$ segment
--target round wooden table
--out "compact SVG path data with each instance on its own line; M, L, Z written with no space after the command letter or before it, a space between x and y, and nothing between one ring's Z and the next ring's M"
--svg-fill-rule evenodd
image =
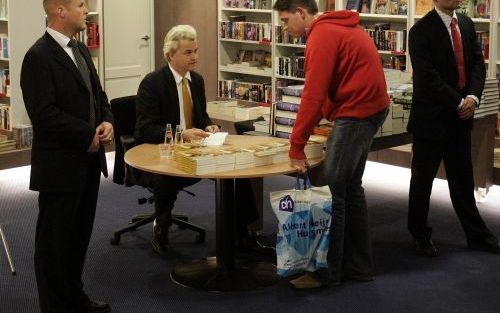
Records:
M187 264L176 265L170 276L177 282L183 285L210 291L237 291L252 290L257 288L274 284L279 278L276 274L276 269L274 265L263 262L246 262L239 260L235 260L234 237L234 211L238 208L235 196L235 179L265 177L276 175L294 173L295 169L290 166L289 162L229 171L209 173L202 175L196 175L180 170L173 159L160 159L158 146L153 144L143 144L135 147L126 152L125 161L128 165L143 171L163 175L182 177L215 179L216 183L216 257L195 260ZM279 138L258 136L229 135L226 139L224 146L243 147L274 142L288 142L288 140ZM315 167L321 163L321 158L308 160L311 167Z

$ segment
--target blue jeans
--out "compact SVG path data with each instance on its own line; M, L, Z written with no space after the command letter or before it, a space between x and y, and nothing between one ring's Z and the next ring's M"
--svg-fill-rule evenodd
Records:
M384 121L388 113L388 108L365 119L340 118L335 121L335 126L327 141L326 153L322 173L322 181L328 184L332 193L333 217L331 236L328 255L330 281L340 281L343 275L373 275L374 268L367 207L362 180L368 153L375 134Z

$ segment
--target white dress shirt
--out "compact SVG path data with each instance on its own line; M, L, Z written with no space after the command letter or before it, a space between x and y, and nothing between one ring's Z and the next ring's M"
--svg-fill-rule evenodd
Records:
M49 27L47 27L46 31L47 31L49 35L51 35L54 39L63 49L70 57L73 61L76 67L77 64L71 48L71 47L68 46L68 44L71 39L65 35Z
M169 63L169 67L174 77L174 79L176 83L178 95L179 103L180 120L180 124L183 130L185 130L186 126L184 112L183 96L182 91L182 81L183 77L179 73L175 71ZM188 80L190 83L191 79L190 72L188 72L185 76ZM191 97L191 93L190 88L188 83L188 89Z

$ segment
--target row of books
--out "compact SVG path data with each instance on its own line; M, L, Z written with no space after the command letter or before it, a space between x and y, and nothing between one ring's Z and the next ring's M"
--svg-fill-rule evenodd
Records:
M254 9L267 9L267 10L271 9L271 0L224 0L223 4L225 8L235 8Z
M258 102L271 103L272 99L272 87L271 83L259 83L247 82L236 79L237 80L218 80L218 97L232 99L244 100L249 101Z
M99 26L97 23L91 22L87 22L87 25L86 30L81 31L75 35L75 39L80 41L86 44L88 47L93 48L99 47L100 40L99 39Z
M458 10L457 8L457 13L461 13L473 18L489 18L491 13L492 5L492 0L460 0L460 5ZM433 0L416 0L415 15L424 15L433 9Z
M268 23L239 22L223 21L219 23L219 32L220 38L240 40L256 41L261 42L271 42L272 38L272 24Z
M394 30L390 30L390 24L386 23L381 24L376 24L374 29L364 29L373 40L378 50L403 52L407 50L406 45L407 30L401 30L398 31Z
M293 55L289 57L276 57L276 74L283 76L302 78L305 78L305 72L304 68L305 64L305 57L301 55Z
M4 33L0 33L0 58L4 59L8 59L9 57L9 40L8 35Z
M0 103L0 129L9 130L10 130L10 106L8 105L1 105Z
M289 34L290 33L282 28L284 27L280 25L275 27L275 33L276 43L303 45L305 45L306 44L307 38L306 34L303 35L299 37L295 37Z
M400 15L407 15L408 7L408 0L348 0L346 4L346 10L353 10L361 13L374 14Z

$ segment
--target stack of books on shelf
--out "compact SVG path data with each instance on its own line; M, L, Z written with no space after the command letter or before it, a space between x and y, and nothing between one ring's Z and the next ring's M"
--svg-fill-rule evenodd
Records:
M258 75L263 75L272 76L272 60L271 53L267 51L261 50L240 50L233 63L226 64L226 68L230 70L242 71L249 72L253 72Z
M9 130L10 130L10 106L8 105L1 105L0 103L0 129Z
M207 102L207 112L209 116L222 116L233 117L234 115L234 110L238 105L238 101L236 100L230 100L226 101L213 101Z
M491 115L497 115L499 111L499 90L497 81L494 77L493 79L486 79L485 85L481 99L479 108L475 109L474 118L479 118Z
M0 33L0 58L3 59L8 59L9 57L9 40L8 35L4 33Z
M218 80L218 97L222 98L226 98L243 100L255 102L267 103L271 103L272 95L272 87L271 83L261 83L247 82L237 79L233 80Z
M264 117L264 119L269 120L270 112L270 107L262 106L251 106L240 104L235 100L231 100L227 101L215 101L207 102L207 113L211 116L218 117L226 117L230 119L239 120L243 121L248 120L256 119L260 117Z
M263 9L267 10L271 9L271 0L224 0L223 4L225 8L235 8L254 9Z
M227 39L242 40L262 42L271 42L272 38L272 24L268 23L241 22L240 22L222 21L219 24L219 35L221 39L225 38Z
M16 142L16 149L22 149L29 148L32 146L33 134L33 129L31 125L17 125L12 127L13 138Z
M362 13L373 14L396 15L407 15L408 7L408 0L347 0L346 7L347 10L353 10Z
M274 136L281 138L289 138L294 126L301 99L301 96L303 91L304 85L293 85L281 88L281 101L277 101L274 105L275 106L274 127Z
M410 84L398 83L400 84L393 84L388 92L391 98L391 102L388 115L375 137L385 136L398 134L406 132L408 122L411 108L413 86Z
M16 149L16 141L14 140L9 140L7 136L5 135L0 134L0 152L4 152L14 150Z
M179 168L184 171L191 174L200 175L217 172L222 172L234 170L276 164L281 164L289 161L288 153L290 148L288 142L278 141L274 140L270 137L268 142L263 144L234 147L229 146L213 147L197 147L188 144L176 145L174 153L174 160ZM324 142L309 141L304 150L308 158L312 159L322 157L323 153Z

